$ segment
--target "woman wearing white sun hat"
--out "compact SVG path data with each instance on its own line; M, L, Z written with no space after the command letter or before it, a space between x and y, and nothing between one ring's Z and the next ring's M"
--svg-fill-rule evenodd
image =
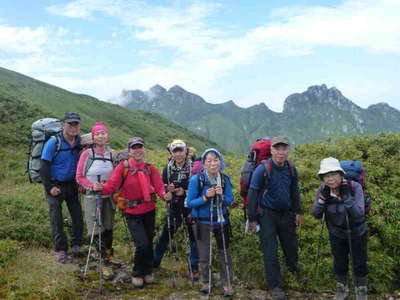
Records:
M347 181L344 177L345 173L337 159L329 156L321 161L318 175L322 182L318 189L312 213L314 217L319 218L325 216L325 220L328 228L331 247L334 263L334 270L337 282L337 289L334 299L338 300L346 299L349 293L347 281L348 273L349 255L352 261L356 298L356 300L363 300L367 299L367 278L368 274L367 257L367 227L365 221L363 189L359 183L352 181Z

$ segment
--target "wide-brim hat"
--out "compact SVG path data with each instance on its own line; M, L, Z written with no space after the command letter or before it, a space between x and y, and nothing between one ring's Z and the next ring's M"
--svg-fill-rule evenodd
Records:
M331 157L329 157L322 160L321 159L320 165L320 169L318 173L318 176L321 176L328 173L333 172L341 172L344 176L345 172L342 168L338 159Z

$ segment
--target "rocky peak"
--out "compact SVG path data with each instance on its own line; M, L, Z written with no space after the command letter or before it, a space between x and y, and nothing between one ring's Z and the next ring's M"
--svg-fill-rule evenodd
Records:
M317 97L320 97L324 95L328 90L327 86L324 84L320 85L310 86L305 93L309 94L314 95Z
M184 94L189 93L186 90L181 87L177 85L175 85L169 89L168 92L169 93L173 93L174 95L181 96Z
M157 84L155 85L149 89L149 91L155 94L162 94L166 93L166 89L160 85Z

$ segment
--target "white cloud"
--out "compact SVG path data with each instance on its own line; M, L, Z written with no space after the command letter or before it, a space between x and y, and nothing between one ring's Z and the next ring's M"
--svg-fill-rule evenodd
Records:
M283 10L273 13L274 17L280 16L281 20L270 23L250 31L249 36L258 41L263 41L277 47L288 46L294 49L304 47L311 49L321 46L357 47L366 49L370 51L388 53L400 54L400 22L398 17L400 14L400 1L386 0L375 1L367 0L361 1L353 0L346 1L341 5L337 7L331 7L287 8Z
M0 25L0 51L10 53L39 53L43 51L43 46L47 43L49 39L49 35L47 29L44 27L33 28L27 27L13 27L5 25Z
M47 77L50 82L57 82L75 91L83 91L105 99L120 93L123 88L136 88L145 89L157 83L167 86L178 84L211 100L214 97L223 98L224 93L219 85L225 74L248 64L256 63L258 59L273 56L301 56L310 55L321 47L359 48L374 53L400 55L400 0L346 0L333 7L314 6L306 7L291 6L275 10L265 18L264 25L253 28L244 33L226 32L212 26L210 21L223 8L218 4L197 3L178 7L167 7L151 5L144 1L104 0L76 0L64 5L57 5L46 8L49 13L75 18L90 19L98 17L97 12L116 18L120 24L132 30L132 36L138 40L151 44L151 48L138 53L145 54L151 51L169 49L173 54L168 65L163 60L156 65L143 66L135 71L116 76L100 77L90 80L73 79L65 77ZM154 57L150 57L148 61L155 65ZM276 91L276 96L284 93Z
M3 24L0 27L0 52L2 56L0 63L3 67L34 76L45 73L78 73L82 69L71 66L76 59L69 53L68 48L89 44L91 40L79 38L65 28L46 25L35 28L27 27L14 27Z
M200 65L209 64L211 70L220 71L232 69L243 64L250 64L258 57L265 55L294 56L310 55L319 46L357 47L366 49L370 51L400 54L400 22L398 17L400 13L400 2L395 0L382 0L378 1L368 0L349 0L336 7L290 7L282 8L271 13L271 19L265 25L254 28L243 35L232 38L233 32L223 32L210 26L207 22L222 5L216 4L196 3L183 8L152 6L140 1L106 0L77 0L64 5L49 6L48 11L55 14L77 18L92 18L95 12L100 12L118 18L122 24L129 26L134 30L136 39L154 42L161 48L170 48L176 51L174 64L185 64L192 65L195 59Z

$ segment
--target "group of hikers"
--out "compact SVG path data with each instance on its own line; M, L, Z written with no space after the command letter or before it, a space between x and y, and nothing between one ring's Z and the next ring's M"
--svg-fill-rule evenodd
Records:
M135 247L133 258L132 284L136 289L154 283L153 270L159 267L166 250L173 251L171 242L179 227L183 227L189 245L188 258L189 273L191 281L200 281L200 292L210 295L215 286L211 267L213 258L213 235L215 239L220 269L220 278L224 296L234 296L229 214L227 209L233 202L232 184L228 175L222 172L226 168L223 154L215 148L205 149L200 158L200 167L194 165L195 157L190 155L186 143L182 140L173 140L168 146L170 160L164 168L161 177L156 167L145 160L146 144L142 137L133 137L127 142L126 157L115 163L117 155L108 145L109 131L103 123L97 122L91 129L92 146L82 151L80 136L81 119L78 113L66 112L62 122L62 130L58 138L50 138L44 145L41 157L40 175L49 205L49 213L57 260L65 263L69 258L67 237L63 229L62 202L66 202L72 221L71 251L73 256L83 256L83 217L78 188L85 190L82 199L88 235L99 256L103 259L100 276L105 279L113 279L113 266L121 266L113 254L113 228L116 202L121 209ZM274 299L287 299L282 287L282 278L278 254L278 239L282 248L288 268L300 281L304 278L299 267L298 242L297 230L300 226L302 212L297 169L289 160L290 144L288 137L279 136L271 139L270 147L271 157L257 166L252 174L247 193L247 211L249 228L258 234L263 254L266 277L270 296ZM364 195L360 183L344 179L346 174L337 159L330 157L322 160L317 174L322 182L316 193L312 215L327 223L337 285L335 300L345 299L349 296L348 279L349 257L352 263L356 300L367 299L367 231L364 213ZM154 247L156 196L166 201L167 212L161 232Z

